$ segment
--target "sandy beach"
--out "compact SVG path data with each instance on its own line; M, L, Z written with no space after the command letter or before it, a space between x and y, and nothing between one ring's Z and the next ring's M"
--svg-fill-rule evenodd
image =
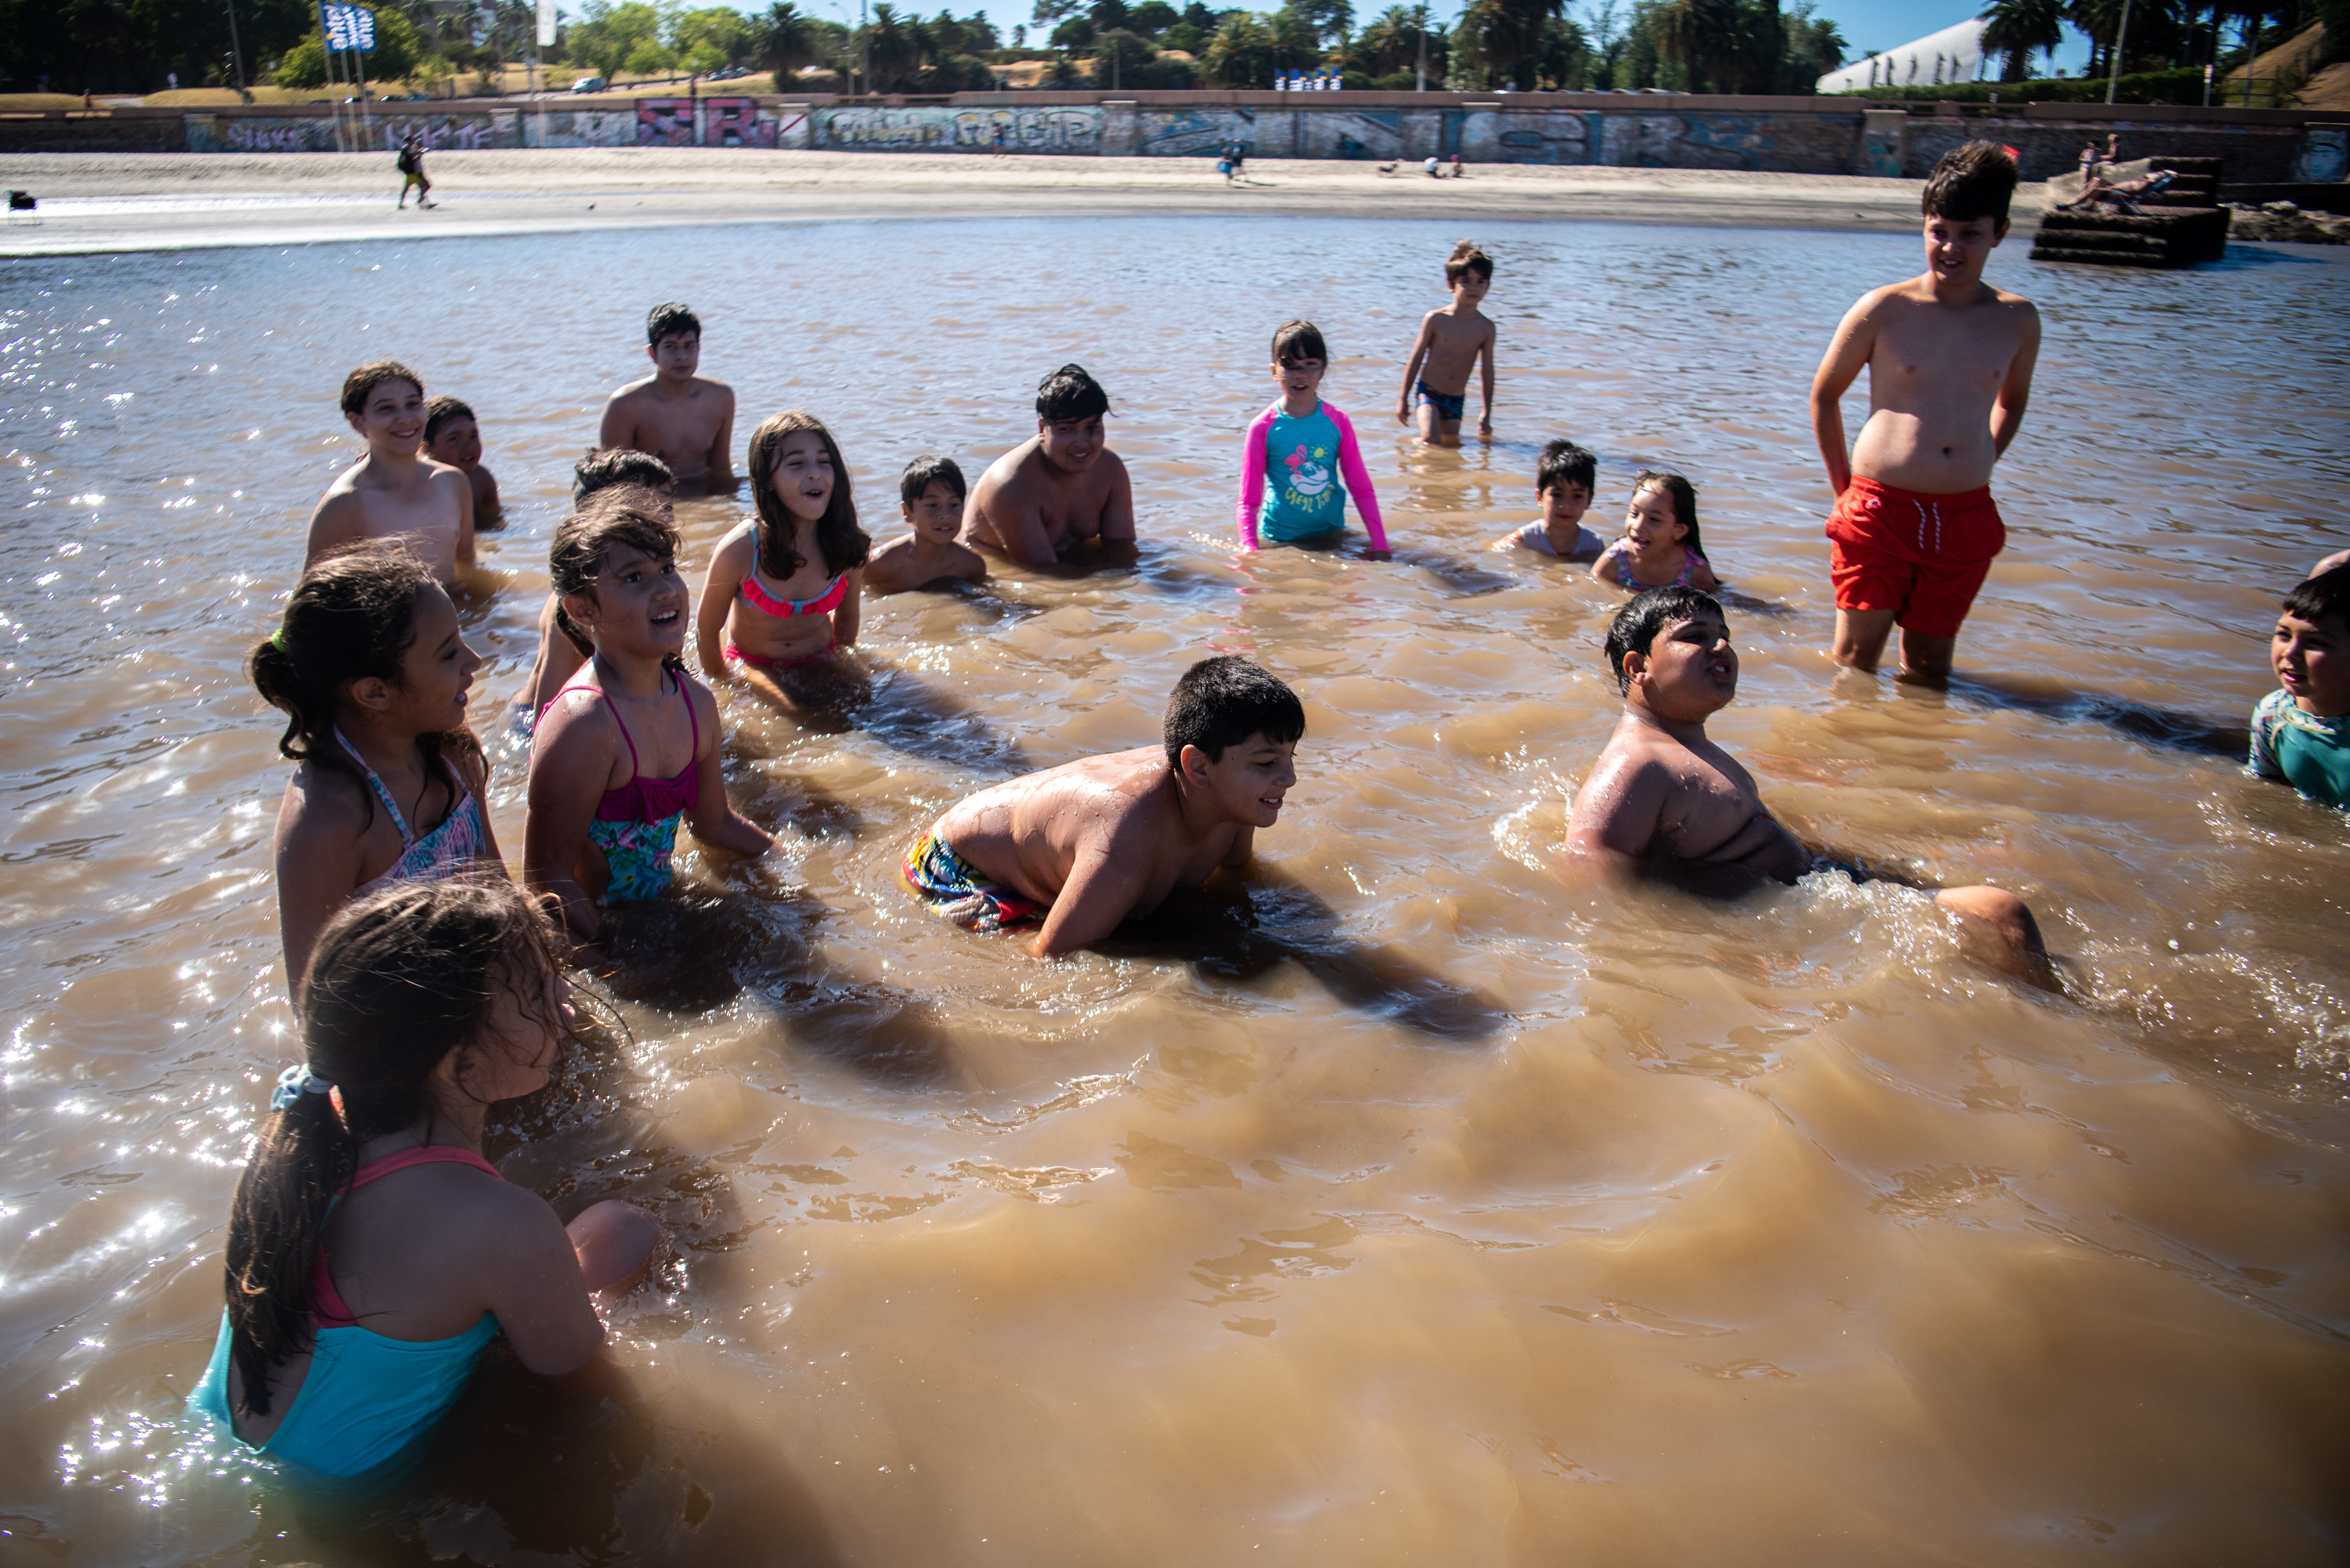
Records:
M431 155L436 207L427 213L394 209L399 178L386 154L13 154L0 157L0 184L34 192L41 207L0 230L0 254L27 255L333 242L394 236L548 233L599 228L927 217L1254 214L1513 220L1559 218L1810 230L1898 231L1916 225L1920 182L1890 179L1582 166L1472 165L1465 180L1430 180L1408 164L1388 174L1369 162L1263 160L1249 164L1246 183L1228 188L1209 161L635 148L447 151ZM2019 191L2018 228L2028 231L2040 187Z

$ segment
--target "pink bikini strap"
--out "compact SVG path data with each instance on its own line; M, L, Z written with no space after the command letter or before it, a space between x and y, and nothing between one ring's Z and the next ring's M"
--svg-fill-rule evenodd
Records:
M496 1168L477 1153L452 1146L428 1145L404 1149L367 1163L357 1170L345 1189L346 1192L415 1166L434 1163L455 1163L470 1165L498 1179L503 1179Z
M598 688L586 685L571 685L564 688L556 693L556 699L569 691L577 691L589 692L604 702L619 728L631 756L631 777L641 775L641 769L633 740L617 709Z

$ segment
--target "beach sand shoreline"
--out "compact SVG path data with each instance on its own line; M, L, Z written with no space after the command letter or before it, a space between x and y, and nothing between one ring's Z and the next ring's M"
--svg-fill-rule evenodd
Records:
M42 205L0 231L0 254L21 256L762 223L1117 215L1457 218L1466 221L1581 220L1731 227L1893 232L1915 228L1921 182L1879 178L1586 166L1471 165L1468 179L1430 180L1410 164L1385 175L1371 162L1253 160L1245 184L1228 188L1208 160L626 148L619 149L447 151L430 155L437 207L425 213L394 208L400 181L386 153L244 154L35 153L0 155L0 184L31 192ZM2040 187L2019 191L2016 226L2027 240Z

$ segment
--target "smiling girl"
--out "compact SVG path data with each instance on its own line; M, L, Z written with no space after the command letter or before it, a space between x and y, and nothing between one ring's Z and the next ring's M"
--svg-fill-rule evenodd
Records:
M1636 479L1622 538L1610 545L1591 566L1592 576L1638 592L1650 587L1686 587L1711 594L1720 587L1702 552L1693 486L1683 475L1668 472L1644 471Z
M786 711L804 705L782 683L788 671L821 666L856 640L860 622L863 572L871 541L858 526L847 472L836 442L822 422L803 410L792 410L768 419L753 435L747 457L755 513L723 540L709 568L697 622L697 644L702 669L712 680L737 675L752 691Z
M305 573L286 606L280 629L253 651L250 676L263 698L289 716L277 749L298 765L285 792L276 831L276 879L288 990L297 1001L318 930L349 900L394 883L439 880L480 865L499 866L500 856L482 804L486 767L482 749L465 723L471 684L483 659L463 639L456 609L426 565L397 545L377 541L332 552Z
M577 938L592 941L603 932L602 905L653 898L669 886L678 824L688 815L701 843L757 856L775 846L769 836L730 808L721 771L718 712L712 693L681 668L689 594L674 566L678 535L672 523L649 510L617 503L573 514L557 530L549 566L564 615L582 628L596 649L572 683L558 692L537 722L530 758L524 877Z

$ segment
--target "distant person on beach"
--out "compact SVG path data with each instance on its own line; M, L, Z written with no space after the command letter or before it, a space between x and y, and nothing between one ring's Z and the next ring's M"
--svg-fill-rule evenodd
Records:
M607 402L597 440L599 448L629 448L659 457L671 472L678 487L716 494L733 494L736 483L731 466L731 441L735 410L735 395L726 384L698 375L702 330L697 316L684 305L672 302L655 306L647 317L648 355L655 364L655 373L618 389Z
M950 458L932 455L914 459L901 475L901 514L911 532L876 551L865 567L864 587L874 595L894 594L948 581L980 582L988 576L985 558L958 542L968 488L959 466Z
M1427 175L1431 179L1441 178L1440 156L1431 153L1425 161L1424 168Z
M787 711L825 701L841 688L841 680L826 679L838 649L855 645L860 627L862 583L872 543L858 523L849 472L829 430L804 409L771 416L753 435L747 460L755 514L723 537L709 567L695 622L701 667L712 681L733 678L767 701Z
M1705 722L1736 697L1739 664L1719 602L1690 587L1674 587L1645 590L1624 607L1610 624L1605 652L1627 700L1622 718L1576 794L1565 844L1567 863L1626 881L1656 877L1705 896L1737 897L1767 881L1792 885L1809 871L1837 871L1857 881L1894 880L1810 850L1768 813L1747 770L1705 735ZM2044 986L2054 983L2034 917L2021 898L1997 888L1979 886L1940 890L1933 901L1956 919L1961 947L1982 962Z
M412 131L405 137L397 157L396 165L404 179L397 206L404 211L409 191L413 188L418 192L419 211L436 205L429 200L431 182L424 171L424 150L419 134Z
M593 496L598 505L619 505L649 512L673 523L672 479L666 465L650 454L625 449L605 449L589 452L576 466L572 495L575 511L585 511ZM537 624L537 650L532 677L517 695L516 729L527 740L539 713L594 651L586 632L562 612L560 593L548 591Z
M1234 655L1193 664L1176 685L1162 723L1162 744L1085 759L995 785L950 808L909 852L902 873L920 896L958 923L985 933L1042 922L1030 951L1036 957L1062 956L1107 937L1126 919L1149 914L1175 888L1200 886L1219 869L1243 867L1251 857L1255 830L1273 826L1295 777L1295 753L1305 722L1295 694L1271 674Z
M225 1249L225 1310L211 1358L188 1403L245 1448L306 1473L347 1477L382 1471L414 1453L462 1395L483 1350L502 1334L523 1369L546 1378L575 1373L597 1356L605 1334L590 1295L627 1288L644 1273L661 1236L658 1220L616 1199L591 1204L567 1225L527 1186L506 1183L483 1155L487 1108L544 1089L577 1029L546 919L504 878L392 888L352 905L321 933L312 982L297 1003L301 1060L280 1075L230 1211Z
M607 906L657 898L670 886L678 826L689 820L699 843L744 856L764 855L774 839L731 808L722 772L720 717L712 693L682 669L690 591L676 568L677 531L665 514L611 503L574 513L558 529L549 563L566 618L584 631L595 652L540 716L532 739L525 834L525 880L576 940L591 943L602 937Z
M1608 545L1590 568L1593 578L1638 592L1653 587L1687 587L1710 594L1721 587L1702 551L1694 487L1679 473L1644 470L1636 477L1621 537Z
M1471 372L1482 368L1481 439L1491 440L1494 382L1495 325L1477 308L1490 288L1493 267L1491 257L1465 239L1458 244L1443 266L1447 286L1453 296L1451 305L1430 312L1424 319L1405 370L1396 415L1399 423L1413 423L1416 416L1419 439L1426 444L1458 445Z
M2270 659L2281 688L2262 698L2253 715L2249 765L2260 777L2289 783L2303 794L2334 807L2350 807L2350 565L2345 563L2303 582L2285 597L2272 637Z
M1040 382L1036 403L1036 434L990 464L973 492L964 517L967 542L999 550L1028 566L1049 566L1075 556L1090 542L1130 559L1135 533L1131 486L1124 462L1107 449L1104 420L1110 410L1107 393L1081 366L1068 363Z
M473 487L464 474L421 453L426 411L424 386L416 372L388 359L358 367L345 378L340 404L349 427L367 441L367 455L335 480L314 511L306 548L305 568L338 545L363 539L398 539L423 559L444 587L455 586L459 566L474 564Z
M486 808L486 760L466 721L471 685L483 659L463 640L455 607L424 565L393 544L372 542L342 546L313 565L296 586L276 632L252 650L249 674L261 697L287 715L277 750L298 764L284 793L274 835L276 893L288 992L298 1002L312 950L322 929L348 902L395 883L435 880L501 863Z
M1236 506L1236 527L1242 548L1254 552L1262 539L1313 548L1326 548L1344 538L1346 497L1350 492L1368 538L1368 556L1378 561L1390 558L1375 489L1363 462L1354 427L1343 411L1321 399L1319 389L1329 362L1325 338L1313 322L1293 318L1274 332L1268 369L1278 388L1277 397L1249 424L1243 441L1242 477Z
M1826 524L1837 613L1833 657L1839 664L1874 671L1894 625L1901 626L1903 679L1946 685L1960 628L2006 535L1989 486L1991 470L2021 429L2041 338L2040 317L2031 302L1981 281L1988 256L2005 236L2017 166L1999 144L1973 140L1942 156L1921 197L1927 271L1864 296L1844 317L1815 375L1811 393L1813 426L1836 501ZM1870 374L1871 413L1848 457L1840 400L1865 366Z
M497 527L502 521L499 491L494 476L482 462L483 446L476 417L467 403L445 394L432 399L427 404L423 440L427 451L433 460L459 470L466 477L472 491L476 530Z
M1522 548L1575 562L1596 561L1607 547L1604 540L1581 522L1593 502L1596 483L1596 456L1574 442L1560 438L1544 444L1538 456L1535 475L1537 499L1542 515L1492 543L1490 548L1497 552Z

